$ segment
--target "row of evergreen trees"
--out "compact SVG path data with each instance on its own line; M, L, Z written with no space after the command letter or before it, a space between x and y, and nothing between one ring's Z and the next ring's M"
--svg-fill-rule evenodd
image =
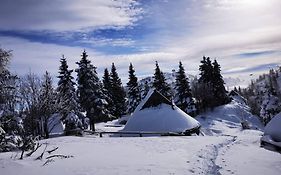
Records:
M201 110L218 105L226 103L228 101L220 72L220 67L215 60L212 64L209 58L203 58L200 67L201 75L198 82L193 81L192 86L185 72L183 64L179 61L179 67L176 73L175 87L171 87L156 61L155 70L153 77L153 82L151 85L146 82L144 86L141 85L137 77L132 63L130 63L128 72L129 76L126 86L126 91L121 82L114 63L112 63L111 70L105 69L101 81L97 74L96 68L89 59L86 51L83 52L75 70L69 69L66 58L63 56L60 61L58 80L58 87L54 89L50 75L47 71L42 79L31 73L22 78L18 78L10 73L6 67L11 56L11 51L1 50L1 74L0 78L1 82L0 101L0 109L2 114L11 117L16 116L24 120L24 127L27 133L34 135L41 135L45 137L49 137L49 132L47 128L48 122L53 113L58 113L62 116L62 120L66 123L67 129L71 130L77 128L87 128L87 122L94 131L94 123L118 118L126 114L131 114L152 87L160 92L169 99L173 99L177 106L190 115L195 116L197 109ZM77 80L72 75L75 71L77 74ZM82 113L86 112L86 118Z
M132 113L140 102L145 96L149 90L146 86L142 89L136 76L132 62L129 66L129 80L127 83L127 94L125 91L120 78L119 77L114 63L112 63L111 72L109 72L107 68L104 70L104 74L101 82L99 79L95 68L91 63L86 52L84 50L80 62L77 62L78 67L75 71L77 72L77 92L75 92L75 83L71 75L72 71L68 69L67 63L64 57L61 58L61 64L58 78L59 78L58 86L57 90L58 94L58 102L61 113L65 116L70 112L78 113L82 111L86 111L86 115L90 120L90 126L94 131L94 123L96 122L105 121L120 117L123 115ZM159 67L158 63L157 61L154 76L154 81L152 87L157 90L169 99L174 95L176 104L186 112L194 115L196 110L194 101L192 95L190 85L183 66L181 62L179 64L179 71L177 72L176 85L176 93L177 94L172 94L171 89L163 73Z
M90 120L91 126L94 130L94 122L108 120L119 117L123 115L132 113L150 88L145 87L142 89L139 84L138 78L136 77L133 65L130 62L129 69L129 80L127 84L127 93L126 93L116 70L114 63L112 63L111 72L109 73L108 69L105 69L102 81L99 80L96 69L87 58L88 56L85 51L84 51L80 62L77 62L79 68L76 69L77 75L77 88L78 102L80 105L82 111L86 111L87 116ZM208 108L213 108L220 105L228 103L230 99L227 95L227 91L225 90L224 83L221 73L220 66L215 59L212 63L209 57L203 57L199 70L201 71L199 80L195 88L197 92L194 100L189 80L186 75L185 70L181 62L179 62L179 68L176 74L175 91L173 95L170 85L166 81L164 74L161 70L157 61L156 61L152 87L157 90L169 99L173 97L177 106L187 113L193 116L196 114L196 106L203 111ZM60 78L58 90L60 87L60 81L71 81L72 78L63 78L63 76L71 76L63 72L68 72L68 70L62 71L62 66L59 78ZM73 100L76 99L70 95L66 94L70 98ZM74 82L65 84L74 86ZM66 61L62 57L62 65ZM73 87L68 89L74 89Z
M198 101L199 108L202 110L206 110L208 108L213 108L217 106L225 104L229 102L230 102L230 98L228 97L227 92L224 85L224 81L222 76L221 73L221 68L217 61L215 60L212 62L210 58L204 56L200 66L199 67L200 73L200 77L196 86L196 98Z

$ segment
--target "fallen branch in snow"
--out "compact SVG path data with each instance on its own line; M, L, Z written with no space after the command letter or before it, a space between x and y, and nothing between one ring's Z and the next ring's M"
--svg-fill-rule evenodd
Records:
M71 158L74 156L70 155L66 155L56 154L58 155L54 155L46 157L46 159L48 159L56 157L65 159L66 158Z
M41 166L44 166L52 162L54 162L54 160L53 159L49 159Z
M48 144L46 143L45 142L45 147L43 151L40 156L39 156L34 160L42 160L44 154L46 150Z
M25 155L28 157L32 155L32 154L38 150L38 148L39 148L43 145L38 143L37 142L36 148L35 148L30 152Z
M57 147L53 149L48 151L46 151L50 154L58 149L58 147Z

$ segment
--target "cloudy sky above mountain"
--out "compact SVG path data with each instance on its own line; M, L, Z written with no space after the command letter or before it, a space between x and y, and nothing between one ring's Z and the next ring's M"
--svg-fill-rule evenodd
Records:
M56 75L58 71L59 61L63 53L67 59L72 69L76 68L75 62L79 60L82 52L85 48L93 64L98 67L100 77L105 67L110 68L112 61L116 64L118 71L124 82L126 81L129 62L133 62L138 76L142 77L153 74L156 59L163 71L171 72L172 69L177 69L178 61L182 61L188 73L194 75L198 74L198 67L203 55L216 59L221 64L223 75L227 77L238 77L246 79L250 79L250 74L257 75L281 64L281 0L275 0L90 0L86 1L70 0L54 0L50 1L44 0L1 0L0 13L0 47L13 50L13 58L10 66L13 71L21 75L30 71L41 75L47 70Z

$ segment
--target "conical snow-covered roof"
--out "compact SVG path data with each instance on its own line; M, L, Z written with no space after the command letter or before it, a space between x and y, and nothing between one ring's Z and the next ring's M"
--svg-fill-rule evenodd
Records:
M271 120L265 127L264 135L270 135L272 139L276 141L281 142L281 111L280 113L273 117Z
M200 123L196 120L184 112L169 100L156 90L152 89L145 98L138 106L128 121L123 130L124 131L134 131L157 132L177 132L179 133L189 131L196 128L200 128Z

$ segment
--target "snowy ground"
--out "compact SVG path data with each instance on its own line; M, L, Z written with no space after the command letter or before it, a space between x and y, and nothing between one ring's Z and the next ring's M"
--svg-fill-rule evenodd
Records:
M236 101L231 104L220 107L211 112L208 112L198 118L202 125L205 136L175 137L106 137L100 138L95 136L77 137L61 137L41 141L41 143L48 143L47 151L58 146L59 149L49 155L62 154L70 157L65 159L55 158L49 163L43 166L47 159L48 153L46 153L42 160L35 160L41 153L44 148L44 145L33 155L22 160L18 160L19 154L15 153L0 153L0 175L7 175L19 174L24 175L66 174L71 175L104 174L108 175L113 174L197 174L256 174L279 175L281 171L281 154L261 148L259 142L262 132L258 130L241 130L240 121L242 118L249 121L253 128L262 129L258 121L248 113L248 107ZM102 124L97 125L98 130L115 131L121 129L121 127L109 127L112 123Z

